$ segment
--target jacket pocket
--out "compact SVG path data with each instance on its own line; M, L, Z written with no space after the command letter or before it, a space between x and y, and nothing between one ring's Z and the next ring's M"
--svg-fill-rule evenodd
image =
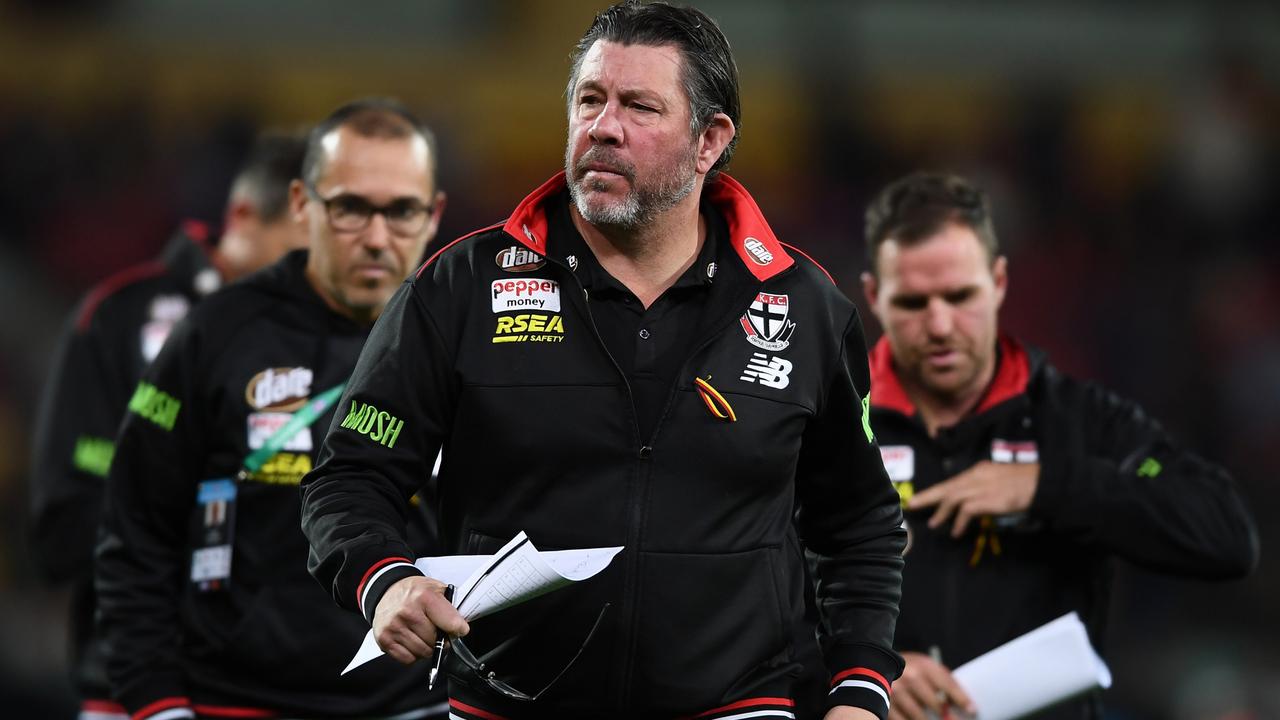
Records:
M786 579L779 547L763 547L741 552L712 554L644 553L640 562L642 597L637 599L639 622L636 632L636 696L653 697L658 706L676 713L715 706L735 695L760 687L791 671L790 624L782 590Z

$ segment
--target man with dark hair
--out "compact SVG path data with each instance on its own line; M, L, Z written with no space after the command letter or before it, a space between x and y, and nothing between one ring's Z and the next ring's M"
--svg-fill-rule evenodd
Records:
M1118 557L1157 571L1208 579L1242 578L1257 564L1258 546L1253 522L1227 471L1175 446L1158 423L1136 406L1095 385L1067 378L1050 365L1042 352L997 331L997 316L1008 282L1008 262L999 253L987 196L961 177L918 172L886 187L866 211L866 239L871 270L862 276L866 299L886 332L869 356L874 393L871 416L888 474L899 489L911 538L904 575L902 611L895 644L906 660L903 676L894 683L893 717L918 720L972 703L950 673L952 668L1071 611L1079 613L1096 648L1102 645L1112 557ZM1096 693L1038 714L1038 718L1101 718Z
M115 696L135 720L167 720L192 717L421 718L434 714L424 672L379 662L339 676L365 629L357 618L337 610L306 573L307 544L298 527L300 479L314 464L313 422L329 417L372 323L436 231L445 199L433 180L437 162L417 119L398 105L375 99L347 104L309 136L306 153L309 176L289 186L290 218L307 233L310 248L291 252L274 265L210 296L178 325L130 399L107 482L106 504L96 559L96 578L108 671ZM428 551L428 526L417 517L405 520L417 551Z
M300 137L270 134L260 136L233 181L226 207L223 234L215 246L207 242L208 231L201 223L184 222L158 260L124 270L99 284L83 299L63 337L37 418L31 484L31 545L37 565L52 581L72 586L71 669L85 720L123 717L121 708L110 701L100 639L93 632L92 554L102 503L102 485L114 452L113 439L131 393L147 364L154 358L174 324L196 303L221 284L270 264L289 250L306 244L306 237L289 218L286 209L289 184L298 176L305 145Z
M303 526L312 543L311 570L341 606L363 613L382 649L403 663L431 657L439 633L452 637L446 668L453 717L792 718L815 628L795 632L804 622L804 547L813 554L828 688L827 718L884 718L900 661L891 647L904 542L900 510L869 429L847 423L865 413L869 376L856 308L812 261L778 240L743 186L721 173L740 122L737 77L728 43L712 19L694 9L628 2L603 10L579 44L570 80L565 168L524 200L506 222L462 238L434 255L398 293L374 328L342 401L347 419L334 418L319 465L304 481ZM443 594L444 584L419 572L401 529L409 499L426 481L442 446L438 511L444 552L492 554L521 530L541 549L624 546L607 569L589 580L468 625ZM359 418L388 417L397 429L390 441Z

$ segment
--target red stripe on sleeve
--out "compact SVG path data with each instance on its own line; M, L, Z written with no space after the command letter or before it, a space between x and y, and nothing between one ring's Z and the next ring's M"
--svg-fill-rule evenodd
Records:
M843 680L855 675L859 675L869 677L877 681L884 689L887 693L891 694L892 690L891 685L884 676L873 670L863 667L856 667L838 673L831 681L832 687Z
M397 562L403 562L412 564L412 561L404 557L394 557L384 559L374 564L365 572L357 587L356 594L357 604L359 604L366 584L371 576L378 570L387 565ZM360 611L363 612L362 606Z
M449 705L453 707L486 720L507 720L509 719L467 704L455 699L449 698Z
M185 707L190 706L190 700L186 697L173 697L158 700L142 708L131 716L132 720L144 720L147 716L155 714L161 711L179 707Z
M698 718L729 711L748 707L752 707L764 705L794 707L794 701L788 698L772 697L756 698L742 700L701 713L693 718Z
M277 713L268 710L255 708L201 705L195 705L194 709L198 715L225 718L274 718L278 717Z

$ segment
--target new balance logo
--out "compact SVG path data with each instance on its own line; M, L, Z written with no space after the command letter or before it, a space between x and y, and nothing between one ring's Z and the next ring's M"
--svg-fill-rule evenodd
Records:
M750 383L757 382L762 385L777 389L785 389L789 384L789 374L793 367L793 363L783 358L769 358L765 353L753 353L752 357L739 380Z

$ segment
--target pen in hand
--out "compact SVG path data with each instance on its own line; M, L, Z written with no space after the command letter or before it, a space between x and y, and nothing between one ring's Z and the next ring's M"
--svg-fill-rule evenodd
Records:
M428 691L433 689L438 675L441 668L445 649L446 634L442 630L438 630L438 635L434 645L434 654L433 661L434 663L429 675ZM455 586L450 584L446 586L443 594L446 601L452 603Z
M941 720L951 720L947 693L940 688L937 692L937 698L942 706ZM929 656L932 661L941 665L942 663L942 657L939 645L932 645L929 649ZM930 718L938 718L938 715L930 711L927 713Z

